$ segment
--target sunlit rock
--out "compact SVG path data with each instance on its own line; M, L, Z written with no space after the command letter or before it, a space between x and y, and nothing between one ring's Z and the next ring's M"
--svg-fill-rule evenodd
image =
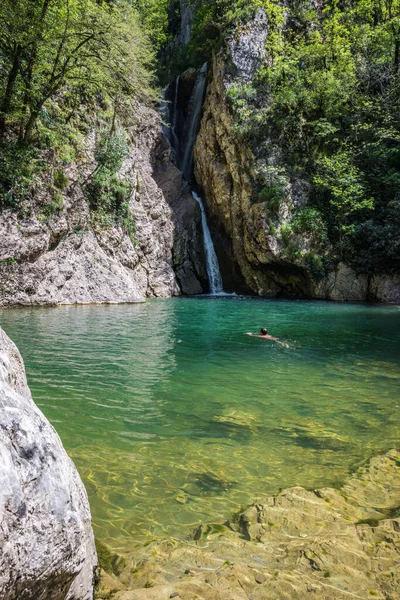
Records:
M2 600L91 600L97 559L91 525L91 517L86 491L74 465L66 453L56 432L34 403L27 385L23 362L18 349L0 328L0 596Z

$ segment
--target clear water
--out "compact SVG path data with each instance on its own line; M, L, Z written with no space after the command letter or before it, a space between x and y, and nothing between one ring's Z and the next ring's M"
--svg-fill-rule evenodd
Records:
M273 301L235 297L155 300L142 305L63 307L52 309L28 309L0 311L0 323L18 345L26 362L29 382L36 402L54 424L87 485L97 535L121 551L150 539L168 536L183 537L200 522L220 522L242 507L265 495L296 484L313 487L340 483L347 473L372 455L398 445L400 429L400 311L397 307ZM262 326L289 341L288 347L244 335Z

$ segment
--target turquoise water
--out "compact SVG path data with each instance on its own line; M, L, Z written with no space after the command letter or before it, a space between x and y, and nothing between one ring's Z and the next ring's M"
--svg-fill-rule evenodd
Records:
M1 310L0 323L19 347L24 358L34 399L57 429L87 486L97 536L122 551L146 540L168 536L184 537L198 523L223 521L244 505L295 483L309 487L336 484L371 455L399 445L400 421L400 310L394 306L341 305L315 302L288 302L235 297L154 300L140 305L64 307L52 309ZM286 346L244 335L262 326L289 342Z

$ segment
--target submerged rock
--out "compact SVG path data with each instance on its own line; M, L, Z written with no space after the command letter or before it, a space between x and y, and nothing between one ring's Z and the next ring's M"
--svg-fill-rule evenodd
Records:
M97 560L91 523L91 517L86 491L73 463L66 453L56 432L34 403L27 385L23 362L18 349L0 328L0 599L5 600L90 600L93 596L93 583Z
M398 569L400 541L400 451L392 450L385 455L374 458L365 468L361 468L339 489L325 488L312 491L299 487L290 488L251 507L238 515L223 527L201 527L196 530L193 540L156 542L144 548L137 548L126 560L127 565L120 578L99 587L98 600L161 600L177 593L183 599L197 597L203 600L302 600L343 600L350 597L362 599L373 598L399 600L400 574ZM110 589L114 584L115 593Z

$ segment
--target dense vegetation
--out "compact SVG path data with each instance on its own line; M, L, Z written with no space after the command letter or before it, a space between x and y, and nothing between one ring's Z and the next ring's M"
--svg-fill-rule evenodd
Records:
M245 23L262 7L265 11L269 26L265 62L251 83L234 85L229 91L229 100L235 117L237 138L252 147L261 165L258 199L269 201L272 209L283 197L289 180L299 176L310 183L310 204L303 215L297 215L291 226L295 233L303 222L303 230L318 232L321 238L328 234L335 247L337 258L343 258L363 272L389 271L400 266L400 2L396 0L331 0L313 3L308 0L294 0L287 5L269 0L227 2L216 0L201 6L195 27L193 41L205 56L204 32L214 31L213 46L218 48L225 35ZM286 231L286 237L290 240L290 231Z
M98 166L87 188L90 205L102 218L102 212L128 224L127 200L128 192L126 185L116 176L126 147L121 141L120 125L129 119L133 99L145 100L154 97L152 66L154 52L148 36L144 31L142 16L138 8L123 0L115 0L109 4L92 0L3 0L0 11L0 206L24 210L24 206L30 203L37 182L45 180L49 189L49 200L41 212L44 217L57 210L62 202L61 192L69 183L63 168L84 154L86 133L98 123L96 147L100 147ZM96 201L92 200L96 189Z

